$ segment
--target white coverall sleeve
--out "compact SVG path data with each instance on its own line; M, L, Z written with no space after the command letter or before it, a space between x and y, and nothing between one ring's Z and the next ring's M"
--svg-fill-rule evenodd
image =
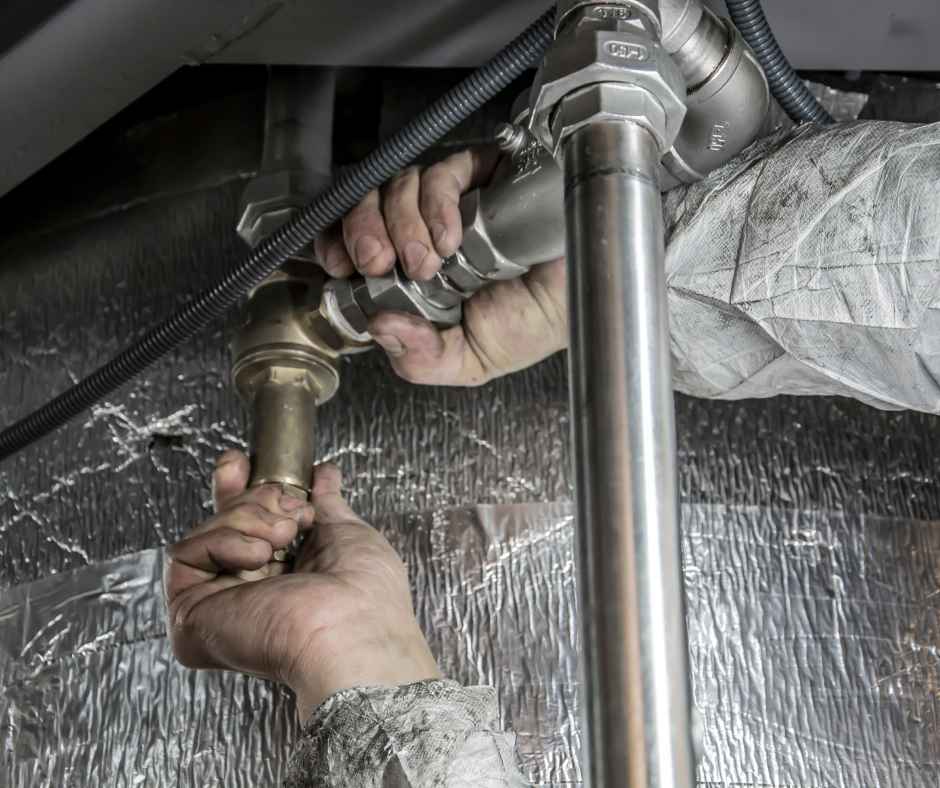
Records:
M289 766L285 788L373 788L421 788L439 786L449 788L501 788L527 785L516 766L514 735L500 729L495 689L487 687L465 687L448 680L431 680L393 688L379 687L348 689L335 694L318 707L304 726L302 735Z

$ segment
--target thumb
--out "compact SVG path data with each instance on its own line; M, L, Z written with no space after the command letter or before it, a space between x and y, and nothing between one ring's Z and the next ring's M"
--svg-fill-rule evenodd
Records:
M402 313L387 312L378 315L369 323L369 330L377 344L385 350L396 373L409 382L430 385L472 386L481 385L492 378L465 335L463 326L455 326L441 331L422 318Z
M316 513L315 517L317 525L324 525L353 522L362 523L362 519L353 510L346 501L342 494L342 478L340 470L332 464L322 464L316 466L314 470L311 498Z
M250 463L247 456L241 451L231 449L224 452L218 459L212 477L212 494L215 513L219 513L225 510L231 502L245 491L250 474Z

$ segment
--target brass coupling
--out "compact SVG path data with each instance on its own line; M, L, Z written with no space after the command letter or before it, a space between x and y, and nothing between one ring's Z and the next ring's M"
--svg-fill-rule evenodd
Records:
M232 347L234 384L251 414L251 485L280 484L286 493L299 498L308 498L311 486L311 470L315 456L316 410L336 393L339 385L338 361L341 355L358 350L357 346L339 336L319 312L325 277L316 267L301 261L292 261L268 278L251 293L245 309L245 320L237 332Z

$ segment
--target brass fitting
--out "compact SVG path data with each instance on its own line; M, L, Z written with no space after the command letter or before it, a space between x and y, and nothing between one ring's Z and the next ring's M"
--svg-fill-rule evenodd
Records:
M316 408L334 396L339 384L338 361L341 355L359 350L359 346L340 337L319 312L325 277L317 267L301 261L292 261L273 274L251 293L245 309L245 319L232 344L234 385L251 413L251 485L281 484L286 493L305 499L310 493L311 471L314 458Z

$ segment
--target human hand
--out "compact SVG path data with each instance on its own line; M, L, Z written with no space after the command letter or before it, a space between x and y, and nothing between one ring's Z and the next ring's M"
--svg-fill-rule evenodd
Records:
M567 291L564 259L536 266L520 279L494 282L464 303L462 324L441 331L422 318L400 313L384 313L374 317L368 328L377 343L386 350L397 373L412 383L473 386L530 366L567 346ZM460 152L423 171L413 167L388 184L381 192L374 191L346 216L341 225L317 239L317 253L329 275L346 278L356 271L369 276L388 273L398 258L411 278L428 280L439 271L443 258L455 253L462 241L462 223L459 208L460 195L489 181L497 159L494 149L477 148Z
M213 477L213 497L217 514L195 529L192 534L168 549L164 577L170 640L177 659L186 667L234 670L285 683L295 692L300 719L305 719L322 701L340 689L358 686L393 686L441 676L415 618L405 566L386 539L356 515L341 496L341 476L335 467L326 465L315 468L312 506L283 495L276 484L246 490L250 468L243 453L229 450L219 458ZM284 572L285 564L273 561L274 552L289 545L300 529L308 533L291 572Z

